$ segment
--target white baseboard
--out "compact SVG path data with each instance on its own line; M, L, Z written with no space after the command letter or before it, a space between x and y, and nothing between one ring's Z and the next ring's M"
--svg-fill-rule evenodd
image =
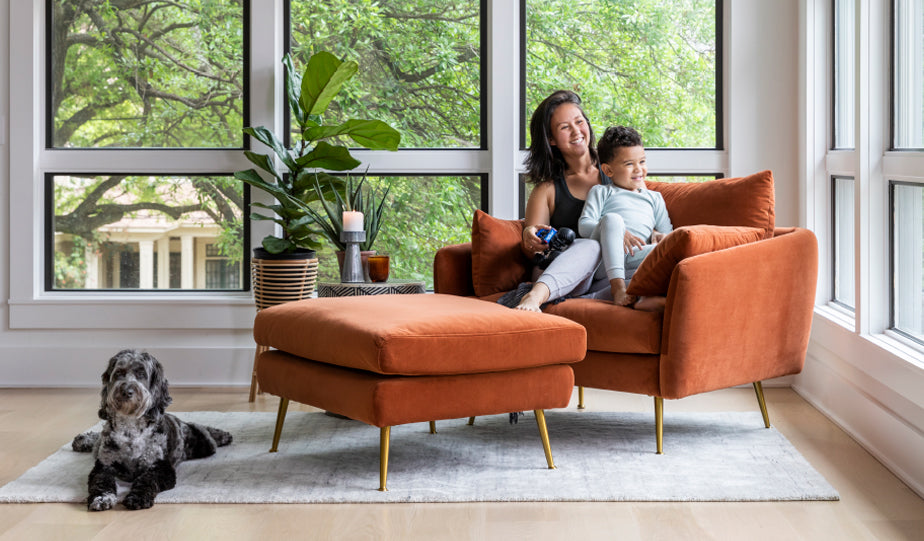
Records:
M97 387L109 360L122 346L99 346L62 347L58 346L14 346L0 347L0 387ZM204 347L188 346L176 347L138 347L152 353L162 364L171 385L178 386L249 386L253 367L254 346Z
M810 348L804 371L794 379L793 389L802 397L836 424L901 480L920 496L924 498L924 463L921 459L924 454L924 431L911 420L904 418L883 403L893 399L878 398L872 393L867 391L863 381L859 381L844 363L822 348ZM876 393L889 392L871 382L868 388L875 388Z

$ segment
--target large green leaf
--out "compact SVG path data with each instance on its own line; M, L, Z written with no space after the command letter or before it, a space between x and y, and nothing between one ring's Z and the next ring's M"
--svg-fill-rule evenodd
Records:
M397 150L400 143L401 136L399 132L384 122L377 120L351 119L337 126L319 126L307 129L305 133L306 139L317 140L343 135L347 135L363 147L374 150Z
M277 254L289 251L294 251L297 247L291 240L283 239L273 236L268 236L263 239L262 244L263 248L268 252L273 254Z
M275 164L271 157L265 154L260 154L249 151L244 151L245 157L250 161L265 171L266 171L273 175L277 180L282 178L276 169Z
M300 103L303 109L309 114L319 115L325 111L332 100L340 90L345 81L351 78L358 70L358 63L351 61L342 62L330 53L322 51L315 54L310 58L302 78L301 87Z
M300 96L302 81L302 77L295 69L292 62L291 55L287 53L282 60L285 70L285 87L287 100L289 107L299 126L304 126L307 117L307 113L300 104Z
M296 163L299 167L306 168L318 168L336 171L344 171L354 169L362 163L353 158L346 147L332 145L321 140L312 151L298 159Z
M285 165L291 169L294 169L294 162L291 158L288 150L276 136L268 129L262 126L257 127L248 127L243 129L244 133L252 136L260 142L272 149Z

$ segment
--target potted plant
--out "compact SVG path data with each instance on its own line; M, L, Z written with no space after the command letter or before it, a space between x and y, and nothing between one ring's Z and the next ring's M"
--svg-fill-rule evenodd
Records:
M308 211L319 226L322 235L339 250L344 250L345 246L340 235L343 230L342 218L344 211L362 211L364 218L363 223L367 239L359 245L362 251L371 251L382 224L382 217L384 213L386 199L391 187L386 187L380 198L373 188L364 189L366 175L354 186L353 178L349 176L343 184L344 193L342 197L333 182L328 178L333 176L324 174L315 179L314 188L315 196L325 211L324 216L312 208ZM319 178L324 178L327 182L322 185Z
M380 120L350 119L338 124L325 124L322 116L341 88L359 70L356 61L342 61L326 51L311 55L303 74L296 72L289 54L282 59L285 70L285 95L296 126L292 146L286 148L281 138L265 127L247 127L243 131L272 150L272 154L244 151L246 158L258 168L235 172L234 176L254 188L264 191L276 200L272 205L255 202L250 205L271 211L267 213L252 212L251 220L269 220L279 225L282 236L269 235L262 240L262 246L254 249L253 267L255 296L259 309L273 304L307 297L313 292L317 274L317 261L314 250L319 247L326 234L316 221L317 213L313 213L309 205L321 199L321 193L314 188L319 170L346 171L356 168L360 163L350 153L347 147L337 142L339 137L347 137L362 147L375 150L397 150L401 134ZM261 273L271 266L286 267L285 275L300 276L308 281L274 294L264 302L266 286L284 281L279 276L268 280ZM326 182L334 186L342 186L343 181L331 175L325 175ZM307 261L300 270L292 272L293 261Z

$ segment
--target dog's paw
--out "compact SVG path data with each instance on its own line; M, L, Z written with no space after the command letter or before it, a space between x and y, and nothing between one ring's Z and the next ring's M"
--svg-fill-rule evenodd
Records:
M111 509L116 504L117 500L116 494L110 493L93 497L88 500L88 510L93 511L103 511Z
M147 494L147 493L131 491L123 500L123 506L128 509L133 510L147 509L153 506L156 494Z
M72 449L76 452L91 452L95 444L100 436L100 432L86 432L76 436L72 442Z
M206 427L209 433L215 441L218 447L229 445L232 442L233 438L231 434L223 430L211 427Z

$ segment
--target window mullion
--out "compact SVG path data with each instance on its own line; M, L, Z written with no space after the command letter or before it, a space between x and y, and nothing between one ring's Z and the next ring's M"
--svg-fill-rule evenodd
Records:
M888 211L887 188L882 176L882 157L885 149L884 136L888 108L886 104L888 82L887 63L882 61L886 41L885 18L879 3L872 0L856 0L855 81L856 86L855 165L856 197L855 201L856 313L856 331L861 334L879 333L888 327L889 295L888 263L890 252L888 234Z

